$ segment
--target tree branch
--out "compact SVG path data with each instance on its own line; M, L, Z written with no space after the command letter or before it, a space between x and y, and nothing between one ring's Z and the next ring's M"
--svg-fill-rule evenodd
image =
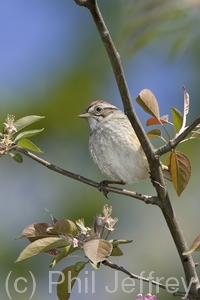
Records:
M122 272L126 274L131 278L136 279L140 281L150 283L156 286L157 287L161 288L165 290L169 291L175 296L185 297L185 292L181 292L175 291L178 289L171 287L173 288L167 287L163 284L161 284L161 283L151 279L151 278L142 277L138 275L134 274L130 272L124 268L113 263L107 260L106 260L102 262L104 265L116 270Z
M92 180L86 178L80 175L70 172L47 161L39 157L25 149L21 147L17 146L12 149L23 154L46 167L51 170L60 174L68 177L86 184L96 188L99 189L100 185L99 183ZM148 204L158 205L159 203L157 197L155 196L144 195L136 192L124 189L114 187L110 186L105 186L105 188L106 192L110 192L134 198L142 201Z
M155 155L159 155L160 156L170 151L176 147L179 143L185 139L187 135L191 133L193 129L197 128L196 127L200 122L200 118L197 118L192 124L187 127L186 128L182 133L172 140L171 140L165 145L155 150Z

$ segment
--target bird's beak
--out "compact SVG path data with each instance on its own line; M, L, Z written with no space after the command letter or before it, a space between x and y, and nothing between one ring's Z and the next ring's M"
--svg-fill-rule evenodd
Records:
M78 117L88 119L90 116L91 115L87 112L83 112L85 113L78 115Z

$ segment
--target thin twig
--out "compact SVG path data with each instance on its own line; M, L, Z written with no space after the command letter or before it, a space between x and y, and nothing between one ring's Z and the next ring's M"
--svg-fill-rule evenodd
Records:
M176 290L178 289L171 287L167 287L163 284L161 284L161 283L151 279L152 278L148 278L137 275L130 272L124 268L113 263L107 260L106 260L102 262L104 265L116 270L122 272L126 274L131 278L136 279L140 281L150 283L156 286L165 290L166 290L171 293L175 296L178 296L185 297L185 292L180 292Z
M70 172L47 161L30 152L22 147L16 146L16 147L12 149L23 154L43 165L49 169L60 174L68 177L86 184L96 188L99 189L99 183L89 179L77 174ZM110 186L105 186L105 191L115 193L130 197L135 198L144 202L148 204L152 204L157 205L159 204L157 197L155 196L144 195L136 192L124 189L122 189Z

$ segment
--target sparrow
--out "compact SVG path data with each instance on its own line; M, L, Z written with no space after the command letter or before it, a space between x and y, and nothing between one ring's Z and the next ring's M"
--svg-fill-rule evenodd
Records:
M89 145L89 152L94 162L99 168L103 175L116 182L123 183L133 184L149 177L150 175L149 165L145 154L133 128L127 116L119 109L115 106L103 100L98 100L93 102L89 105L84 113L78 116L87 120L90 128ZM162 166L166 178L170 180L170 175L167 167Z

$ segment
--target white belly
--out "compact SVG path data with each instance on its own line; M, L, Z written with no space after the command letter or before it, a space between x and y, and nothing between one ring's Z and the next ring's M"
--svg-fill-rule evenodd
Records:
M118 130L116 134L113 130L109 133L98 129L98 135L97 132L90 134L89 144L90 154L95 163L96 163L103 174L109 178L115 181L121 181L132 184L148 177L149 175L149 171L147 159L135 134L133 130L132 136L124 133L127 131L119 130L123 135L119 136L119 132ZM99 137L97 141L97 136Z

